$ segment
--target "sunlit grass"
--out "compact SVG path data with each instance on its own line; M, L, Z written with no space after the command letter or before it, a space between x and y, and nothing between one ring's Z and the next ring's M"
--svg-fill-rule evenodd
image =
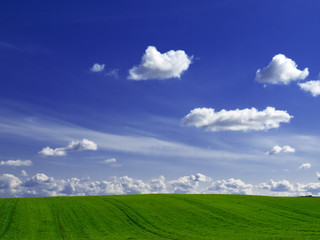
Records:
M33 198L0 199L0 239L320 239L320 198L269 197L230 195L179 195L166 194L162 195L137 195L115 196L67 197Z

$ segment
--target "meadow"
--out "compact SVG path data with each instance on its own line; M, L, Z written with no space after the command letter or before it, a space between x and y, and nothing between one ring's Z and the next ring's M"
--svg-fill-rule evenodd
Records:
M207 239L320 239L320 198L294 197L276 197L229 195L193 195L156 194L152 195L98 196L74 197L18 198L0 199L0 239L76 239Z

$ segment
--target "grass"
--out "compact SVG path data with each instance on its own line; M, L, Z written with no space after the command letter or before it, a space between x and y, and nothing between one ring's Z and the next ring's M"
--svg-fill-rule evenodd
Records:
M314 239L320 239L320 198L269 197L232 195L179 195L166 194L162 195L137 195L115 196L65 197L0 199L0 239L50 239L181 239Z

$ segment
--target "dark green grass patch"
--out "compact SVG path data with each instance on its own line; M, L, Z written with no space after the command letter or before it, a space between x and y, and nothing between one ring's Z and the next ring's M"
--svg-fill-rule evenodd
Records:
M0 239L73 239L77 240L82 239L292 239L320 239L320 198L271 197L230 195L182 195L165 194L161 195L140 195L72 197L28 198L0 199Z

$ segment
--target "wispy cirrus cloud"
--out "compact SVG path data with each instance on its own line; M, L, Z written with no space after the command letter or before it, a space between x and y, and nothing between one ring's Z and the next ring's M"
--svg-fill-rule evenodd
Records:
M215 159L222 158L226 160L237 159L256 159L257 155L252 155L247 153L233 152L221 149L210 149L192 145L177 141L163 140L160 138L141 135L123 134L116 134L89 129L54 119L46 120L39 118L31 118L33 119L24 118L4 119L0 117L0 133L3 135L9 135L27 139L31 139L42 142L49 142L53 144L58 144L63 141L71 142L74 139L80 139L84 136L93 141L98 145L100 150L136 154L141 154L146 156L169 157L183 157L188 159L192 158L203 159ZM50 155L65 154L65 147L56 148L48 147L42 149L44 154Z
M171 50L165 53L161 53L153 46L149 46L146 50L142 58L140 65L134 67L129 70L129 74L128 79L135 80L167 79L172 78L180 78L182 73L188 69L192 61L192 57L190 57L182 50L176 50L178 51Z
M107 76L112 77L118 79L119 77L119 69L110 69L112 70L108 70L105 74Z
M189 114L185 116L182 120L182 126L194 126L198 128L203 128L207 131L213 131L211 132L222 131L232 131L267 130L273 128L278 128L281 122L288 123L293 116L289 115L286 111L278 110L272 107L267 107L264 111L259 111L254 108L248 109L248 108L240 110L239 109L233 110L222 110L218 112L211 108L198 108L191 110Z
M13 166L17 167L26 166L30 166L32 165L32 161L30 160L8 160L6 161L1 161L0 164L2 166Z
M14 49L18 49L18 47L17 46L7 42L1 41L0 42L0 48Z
M286 85L290 83L292 81L302 80L306 78L309 74L308 68L304 68L306 69L302 70L297 69L297 64L291 59L282 54L279 54L274 56L268 66L265 67L261 69L258 69L256 73L256 81L266 84L282 84Z

